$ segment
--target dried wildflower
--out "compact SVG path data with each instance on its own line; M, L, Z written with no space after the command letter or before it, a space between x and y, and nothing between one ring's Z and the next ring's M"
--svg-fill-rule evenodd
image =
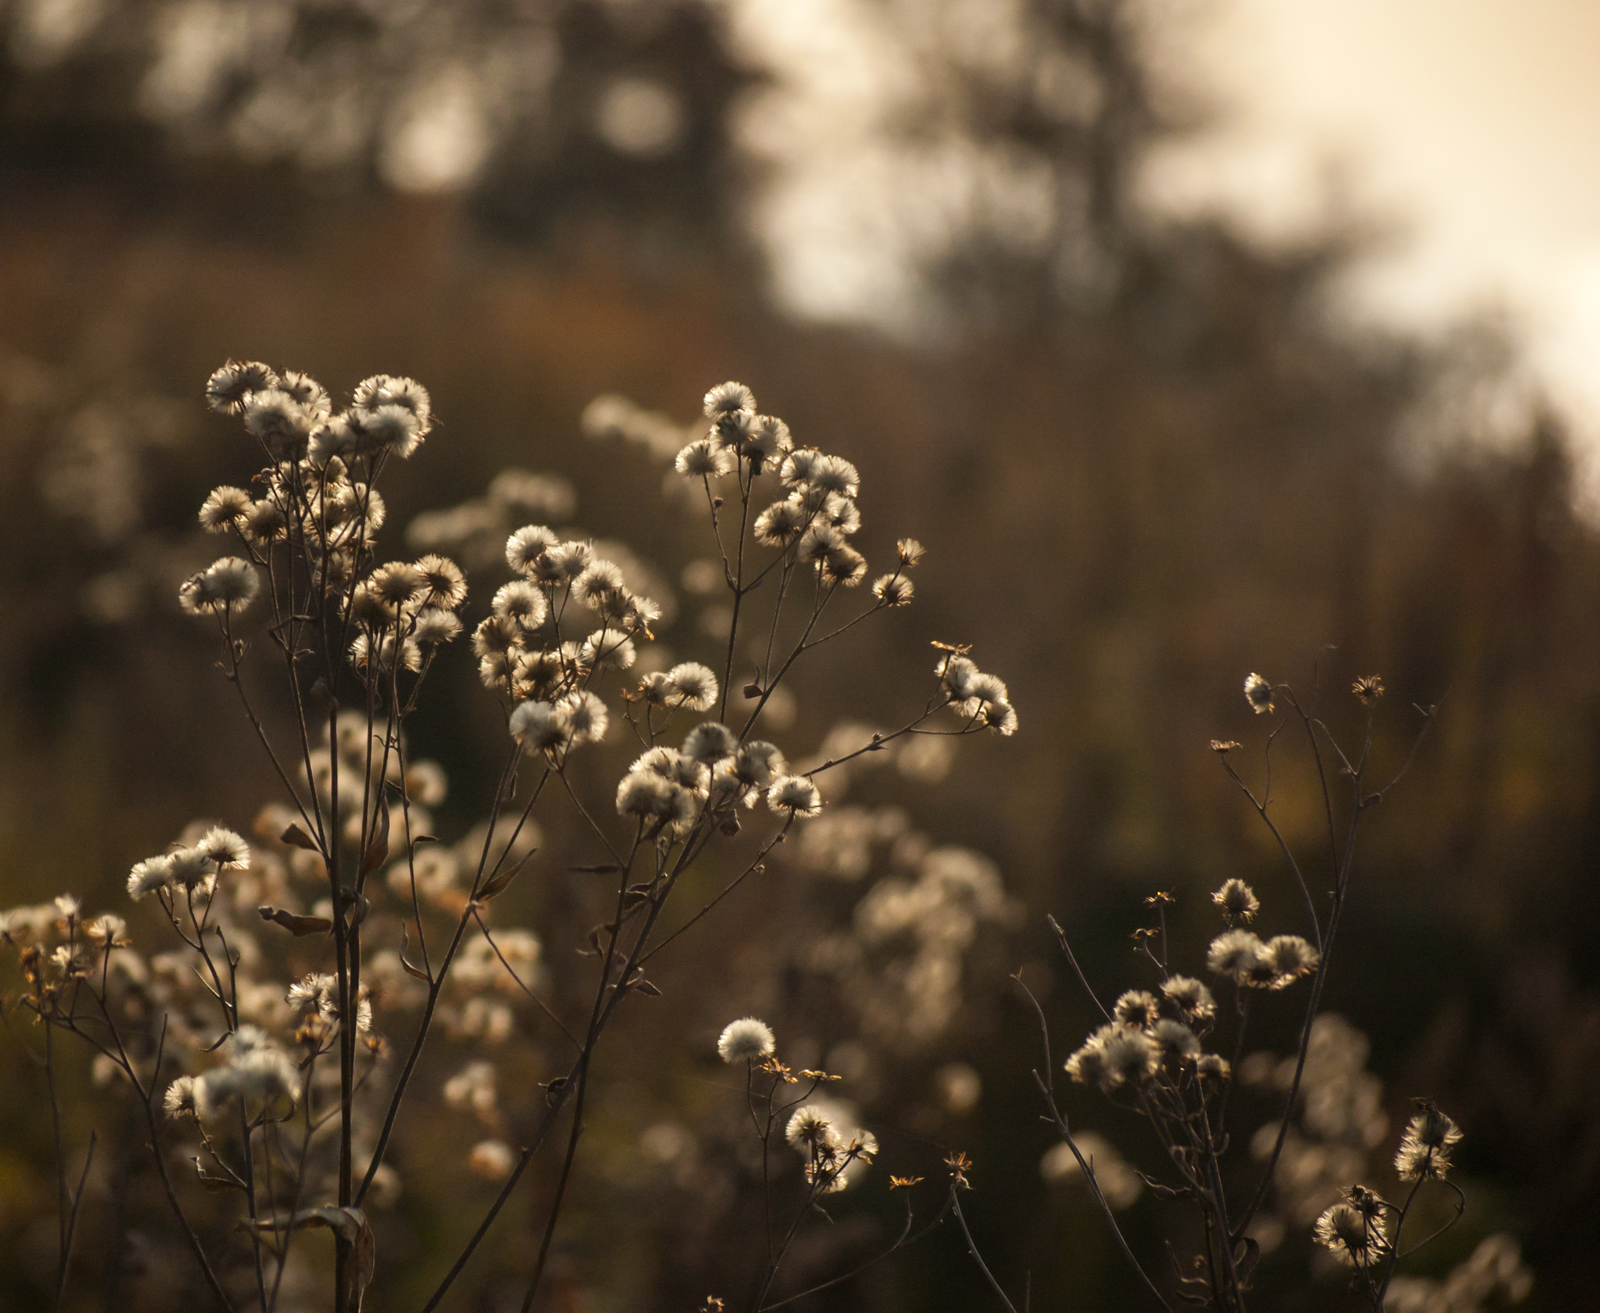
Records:
M676 794L683 791L670 780L653 771L634 769L623 776L617 788L616 807L619 814L643 819L664 818L673 815L676 807Z
M1214 974L1231 976L1241 983L1246 983L1252 971L1262 962L1264 946L1255 934L1240 928L1226 932L1213 940L1208 950L1207 965Z
M274 457L296 454L303 450L317 422L316 417L288 393L278 388L271 388L252 393L243 403L243 416L247 431L261 442Z
M787 813L794 818L810 818L821 814L822 802L819 791L809 778L803 776L789 775L780 778L772 785L767 794L768 805L776 812Z
M211 533L222 533L234 527L235 523L250 507L252 500L249 493L243 489L230 486L219 486L208 495L200 508L199 521L204 530Z
M768 462L792 449L793 441L787 424L782 420L772 416L762 415L756 417L745 440L744 454L760 461Z
M678 453L673 466L679 474L689 478L713 478L728 474L734 467L735 459L732 454L709 439L702 438L688 444Z
M1001 700L984 703L980 717L985 727L993 730L1004 736L1008 737L1016 733L1019 723L1017 713L1008 701Z
M817 1154L840 1147L842 1142L833 1123L823 1112L812 1106L808 1105L797 1110L787 1125L785 1138L789 1144L804 1153Z
M1209 742L1211 750L1220 755L1224 755L1231 751L1241 748L1242 744L1237 741L1226 741L1213 739Z
M218 864L209 854L197 848L180 847L168 855L169 882L190 891L198 891L206 888L217 872Z
M432 606L423 608L418 614L412 629L412 638L419 644L436 645L451 641L462 632L461 620L451 611Z
M718 722L708 721L695 726L684 739L681 751L685 757L710 764L731 756L738 746L737 738L727 727Z
M1160 1055L1154 1041L1141 1031L1118 1028L1104 1039L1102 1057L1105 1084L1113 1088L1126 1084L1137 1084L1153 1074L1159 1062Z
M1237 922L1249 923L1260 909L1260 903L1252 888L1239 878L1229 878L1212 896L1212 901L1220 908L1227 923L1231 925Z
M350 651L351 665L359 671L388 674L395 670L397 657L401 668L414 672L420 670L422 665L422 652L414 638L408 637L397 644L394 634L386 634L377 640L362 632L352 640Z
M1174 975L1163 982L1161 989L1164 997L1172 1003L1191 1026L1203 1026L1213 1022L1216 1012L1215 1001L1209 989L1201 982L1188 976Z
M751 1016L731 1022L722 1032L717 1045L718 1052L724 1062L734 1066L741 1061L752 1062L773 1056L775 1049L775 1039L772 1030L763 1022Z
M752 390L741 383L730 381L715 386L705 394L703 405L706 418L713 420L741 411L753 412L757 404Z
M448 558L437 554L427 554L417 560L416 567L423 575L429 591L423 602L426 606L453 610L464 602L468 591L464 574L458 565Z
M701 663L687 662L672 667L665 675L666 688L671 698L690 710L699 711L709 710L715 703L719 692L718 681L712 671Z
M859 473L854 465L841 457L830 455L821 455L814 462L805 481L809 486L850 498L856 498L859 490Z
M1419 1111L1410 1118L1395 1159L1395 1169L1402 1180L1429 1179L1444 1179L1451 1165L1451 1151L1463 1136L1456 1123L1430 1100L1418 1100Z
M179 600L184 610L191 614L237 614L245 610L258 594L260 586L259 574L251 563L239 557L224 557L186 581L179 590Z
M608 627L593 632L585 639L580 649L579 663L587 669L595 670L608 668L627 669L635 663L636 653L632 639L623 631Z
M880 576L872 586L872 593L887 606L901 606L910 604L914 593L914 587L910 579L898 574Z
M510 715L508 725L511 737L522 744L524 751L531 753L538 751L552 751L566 742L571 732L570 724L566 716L552 704L546 702L528 701L518 705Z
M247 542L260 545L282 540L287 537L288 521L282 508L274 499L266 498L252 502L245 510L236 527Z
M127 882L128 893L134 901L138 901L150 893L173 884L172 862L168 856L156 856L137 863L131 869Z
M589 543L576 540L566 540L547 548L537 564L536 582L572 583L587 569L593 558L593 550Z
M919 541L913 538L905 538L897 541L896 548L898 558L901 564L906 567L913 567L924 557L926 549Z
M187 1118L198 1119L196 1100L196 1077L185 1075L177 1078L169 1085L163 1097L163 1107L168 1118L173 1119Z
M259 362L230 361L212 374L206 385L206 398L211 409L220 413L240 414L252 393L279 388L279 377L266 365Z
M361 447L366 450L391 453L401 459L408 459L423 442L424 432L415 413L407 407L397 404L383 404L370 409L356 408L350 414L349 421L361 434Z
M534 629L543 624L549 613L549 605L544 593L533 583L525 579L515 579L499 588L492 599L492 609L495 616L512 622L523 631Z
M771 742L753 740L740 745L730 765L733 776L742 785L758 788L767 788L776 777L784 772L786 763L780 750Z
M1356 1186L1345 1201L1332 1205L1319 1216L1314 1227L1314 1239L1328 1249L1347 1266L1363 1270L1372 1266L1384 1254L1387 1244L1385 1220L1380 1211L1374 1212L1369 1201L1376 1200L1376 1196ZM1352 1195L1359 1202L1350 1202Z
M1251 673L1244 681L1243 690L1248 703L1256 715L1274 711L1274 692L1270 683L1257 673Z
M1151 1027L1159 1018L1159 1004L1154 995L1144 990L1127 991L1118 999L1113 1009L1114 1020L1123 1025L1141 1029Z
M811 517L803 505L794 499L785 499L773 503L757 516L753 530L756 541L766 546L787 547L796 541L809 524Z
M432 428L431 398L426 389L413 379L380 374L367 378L357 385L352 394L352 405L359 409L370 411L389 406L396 406L409 412L415 420L420 436L425 436Z
M250 850L248 844L239 834L225 827L216 826L208 830L194 849L200 856L213 862L218 868L244 870L250 866Z
M1302 937L1295 935L1274 936L1263 947L1263 958L1272 971L1271 988L1281 989L1315 970L1320 958L1316 950Z
M513 570L526 573L533 571L541 556L560 542L558 536L548 528L538 525L528 525L511 534L507 541L505 554L507 562Z
M331 400L325 388L317 381L301 371L285 370L278 381L279 388L297 402L315 419L326 419L331 413Z
M390 608L398 609L424 596L429 590L427 578L417 566L407 562L396 561L385 564L372 572L368 585Z
M619 593L624 587L623 571L615 562L602 559L593 559L573 582L572 589L573 599L584 605L595 608L604 604L607 594Z
M608 712L600 698L592 692L584 691L571 694L558 705L565 716L570 727L574 743L602 741L605 737L609 724Z
M1225 1081L1230 1075L1230 1065L1227 1060L1215 1054L1202 1054L1195 1060L1196 1072L1201 1078L1217 1082Z
M1149 1029L1148 1034L1162 1058L1171 1057L1181 1060L1197 1057L1200 1052L1200 1042L1191 1029L1182 1023L1171 1019L1159 1019Z
M1352 686L1352 691L1363 705L1371 705L1383 696L1385 690L1383 681L1381 676L1375 674L1358 678Z

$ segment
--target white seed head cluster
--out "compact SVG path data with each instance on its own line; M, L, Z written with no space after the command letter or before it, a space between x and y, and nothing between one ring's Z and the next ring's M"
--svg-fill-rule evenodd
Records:
M355 387L350 408L334 415L328 393L315 380L293 370L279 374L260 362L230 362L212 376L205 391L213 410L238 416L272 462L263 477L260 498L232 485L213 489L199 509L200 524L209 532L235 534L246 555L222 558L184 582L178 596L185 611L228 619L246 609L261 592L261 574L276 551L289 551L306 561L317 610L349 621L347 660L360 677L371 680L420 671L432 651L461 632L456 612L467 596L464 574L452 561L431 552L415 562L374 562L373 542L387 515L382 496L372 486L386 461L411 457L433 427L428 391L411 379L376 374ZM279 610L289 599L272 598L275 624L288 620Z
M800 1107L791 1117L785 1129L785 1138L803 1159L807 1182L817 1194L839 1193L847 1188L879 1151L878 1143L871 1133L853 1125L856 1115L850 1105L826 1099L816 1099Z
M1304 938L1294 935L1280 935L1264 942L1253 933L1243 929L1233 929L1215 938L1208 949L1207 966L1214 974L1230 977L1242 987L1281 990L1315 971L1320 961L1320 955Z
M1273 687L1265 678L1256 673L1250 673L1244 681L1243 690L1248 704L1257 715L1269 713L1275 710L1275 695Z
M1395 1160L1395 1170L1402 1180L1443 1179L1450 1169L1452 1148L1463 1138L1458 1125L1430 1101L1422 1101L1420 1109L1410 1120L1404 1133Z
M135 863L126 882L129 896L136 901L158 891L166 891L170 896L209 897L214 889L219 872L226 870L244 870L250 866L251 851L245 839L223 826L209 828L194 844L176 844L167 852Z
M742 1062L751 1063L773 1056L775 1052L775 1038L771 1028L755 1017L747 1017L732 1022L722 1031L717 1044L718 1054L726 1064L736 1065Z
M1126 991L1114 1004L1110 1021L1093 1032L1065 1062L1065 1072L1076 1082L1097 1087L1107 1094L1120 1090L1135 1090L1156 1078L1177 1079L1190 1072L1215 1085L1228 1077L1227 1061L1202 1051L1202 1039L1210 1030L1217 1014L1213 997L1203 984L1186 976L1169 976L1158 994L1143 990Z
M950 704L969 725L991 728L1006 736L1014 734L1018 726L1017 715L1011 703L1005 683L996 676L982 672L971 659L963 655L948 654L937 663L936 671L950 699Z
M1370 1190L1357 1186L1348 1191L1344 1201L1331 1205L1317 1219L1313 1232L1315 1240L1329 1250L1343 1265L1364 1271L1370 1268L1389 1251L1389 1220L1384 1203Z

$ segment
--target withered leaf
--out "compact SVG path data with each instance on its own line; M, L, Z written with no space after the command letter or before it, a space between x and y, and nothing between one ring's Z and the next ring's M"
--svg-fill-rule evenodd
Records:
M314 852L320 852L317 843L298 824L290 823L280 835L280 841L288 845Z
M485 884L476 897L478 902L487 902L497 896L505 890L538 849L533 849L512 866L502 871Z
M269 906L262 906L257 909L263 920L277 924L288 930L295 936L300 937L331 932L334 923L328 918L296 915L282 909L275 909Z

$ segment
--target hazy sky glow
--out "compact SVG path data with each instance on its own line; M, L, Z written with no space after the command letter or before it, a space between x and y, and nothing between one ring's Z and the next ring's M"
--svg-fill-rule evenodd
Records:
M1264 243L1290 240L1347 216L1386 234L1341 289L1347 311L1425 332L1442 331L1472 312L1490 311L1516 325L1530 366L1597 455L1588 482L1600 492L1600 2L1578 0L1147 0L1146 11L1165 75L1215 105L1215 125L1152 160L1145 193L1161 211L1183 215L1219 212ZM1027 179L997 160L979 162L1002 183L978 184L953 137L940 147L938 106L916 106L923 137L909 149L888 126L909 110L921 32L974 11L994 47L983 59L1004 61L1018 8L1002 0L930 4L903 0L728 0L736 42L777 75L743 120L745 145L778 166L753 216L773 252L778 299L800 315L871 322L903 333L919 319L915 265L985 207L984 195L1028 196ZM1023 246L1030 236L1025 205L997 227Z
M1600 448L1600 4L1589 0L1300 0L1213 0L1183 24L1190 78L1212 89L1224 114L1216 129L1156 163L1150 193L1175 211L1224 210L1247 230L1268 240L1281 239L1342 211L1390 222L1397 236L1354 273L1349 289L1353 308L1427 331L1476 308L1502 311L1524 330L1530 362L1593 447Z

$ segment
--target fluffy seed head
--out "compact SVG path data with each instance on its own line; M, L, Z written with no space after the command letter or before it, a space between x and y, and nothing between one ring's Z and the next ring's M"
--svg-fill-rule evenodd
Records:
M1191 977L1176 975L1168 978L1161 986L1163 995L1175 1006L1190 1025L1205 1025L1214 1020L1216 1012L1215 1001L1209 989L1201 982Z
M1271 684L1259 674L1251 673L1244 681L1244 694L1249 705L1256 714L1263 714L1274 710L1274 693Z
M767 795L768 804L774 812L786 813L795 818L811 818L820 814L822 803L820 792L811 780L804 776L788 775L779 778L770 788Z
M737 739L727 727L717 722L707 721L695 726L686 737L682 746L683 755L691 759L709 764L732 755L737 746Z
M511 534L506 543L506 560L512 569L521 572L531 572L541 555L559 542L557 535L548 528L538 525L528 525Z
M708 478L719 477L732 471L736 458L728 451L710 439L702 438L688 444L678 453L673 466L679 474L689 478Z
M1124 1025L1143 1030L1153 1025L1160 1017L1159 1003L1154 995L1145 990L1132 990L1124 993L1117 1001L1113 1010L1114 1019Z
M741 383L730 381L715 386L705 394L703 405L705 417L712 420L741 411L755 411L756 402L751 390Z
M671 668L665 675L668 698L691 710L698 711L707 711L715 704L719 690L717 678L709 668L698 662L685 662Z
M1212 900L1221 910L1226 921L1231 925L1236 922L1249 923L1260 909L1260 904L1250 885L1239 879L1230 877L1212 896Z
M911 580L899 574L881 576L872 586L872 593L887 606L904 606L911 602L914 592L914 586Z
M1315 970L1320 959L1316 950L1302 937L1295 935L1281 935L1268 940L1264 946L1263 955L1273 972L1272 988L1281 989Z
M206 386L207 403L211 409L220 413L239 414L252 393L278 388L280 379L268 366L260 362L231 361L213 373Z
M207 497L200 508L199 519L202 528L211 533L222 533L233 527L236 521L251 506L252 500L249 493L243 489L225 485L214 489Z
M463 603L467 595L467 586L464 574L458 565L447 557L437 554L427 554L418 559L415 566L423 575L428 588L428 594L425 600L426 606L454 610Z
M724 1062L734 1066L742 1061L751 1062L772 1056L775 1051L775 1038L771 1029L763 1022L753 1017L746 1017L730 1023L722 1032L717 1045L718 1052Z
M1256 935L1246 930L1236 929L1227 932L1213 940L1208 950L1207 967L1215 974L1229 976L1243 982L1261 960L1264 947Z

